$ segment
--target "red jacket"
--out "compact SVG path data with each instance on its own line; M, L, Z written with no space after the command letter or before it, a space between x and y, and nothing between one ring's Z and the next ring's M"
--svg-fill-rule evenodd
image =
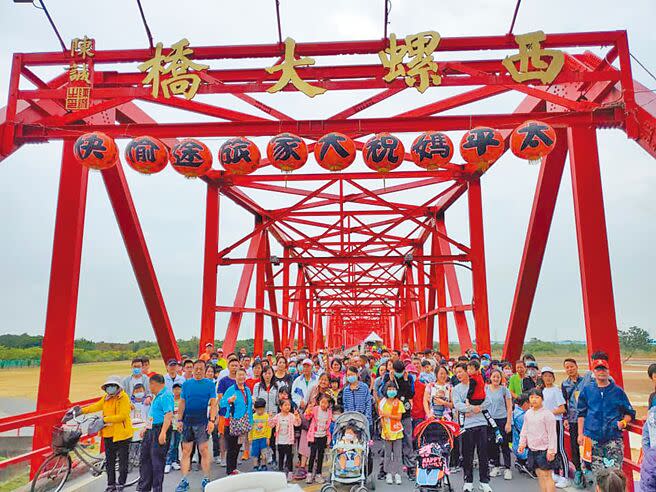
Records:
M426 385L417 378L415 381L415 393L412 399L412 404L411 415L412 419L422 419L422 420L426 418L423 402Z

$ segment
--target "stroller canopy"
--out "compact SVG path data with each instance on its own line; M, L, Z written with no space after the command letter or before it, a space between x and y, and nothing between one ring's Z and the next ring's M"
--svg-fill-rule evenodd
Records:
M335 431L343 431L349 425L353 425L363 434L363 438L368 441L370 439L369 424L369 420L364 414L357 412L345 412L337 417L335 420Z

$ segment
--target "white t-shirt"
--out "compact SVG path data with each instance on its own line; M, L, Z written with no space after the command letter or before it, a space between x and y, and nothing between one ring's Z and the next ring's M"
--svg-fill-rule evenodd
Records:
M561 388L554 386L549 388L545 387L543 390L543 404L545 408L551 411L557 409L560 405L564 405L566 403L564 397L563 397ZM558 415L554 415L557 421L562 421L562 414Z

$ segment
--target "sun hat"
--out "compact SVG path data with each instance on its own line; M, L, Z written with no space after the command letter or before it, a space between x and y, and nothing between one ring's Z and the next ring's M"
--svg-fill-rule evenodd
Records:
M119 376L113 375L115 376L109 376L105 382L101 385L101 389L104 391L107 385L115 385L119 387L121 389L123 389L123 386L121 377Z

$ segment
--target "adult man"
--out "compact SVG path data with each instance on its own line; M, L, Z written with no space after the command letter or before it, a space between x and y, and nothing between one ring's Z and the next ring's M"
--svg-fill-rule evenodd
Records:
M134 388L137 384L141 384L145 389L149 388L149 382L148 377L143 372L143 364L141 358L134 358L131 362L131 374L124 379L123 384L123 388L127 395L131 396L134 390ZM149 404L149 400L143 403Z
M142 366L142 374L143 374L149 378L154 374L155 374L155 372L150 370L150 361L149 357L145 356L141 356Z
M578 439L579 445L583 445L585 437L592 439L592 470L595 475L602 469L608 467L621 468L623 460L623 439L622 432L635 416L635 412L623 390L609 379L609 363L603 359L596 359L591 366L595 379L594 383L584 385L579 397L577 405L579 434Z
M383 379L383 388L390 381L397 389L397 398L403 403L405 410L402 416L403 433L404 435L402 443L403 464L407 467L409 479L413 480L416 462L412 439L412 417L411 412L412 406L412 402L415 392L415 378L409 374L402 360L398 359L393 362L393 371L386 373Z
M459 363L455 369L455 373L460 383L453 388L452 396L455 409L465 415L464 432L462 436L462 448L464 479L463 491L473 492L473 459L475 449L478 455L480 488L481 492L492 492L489 483L489 475L487 423L481 412L488 407L487 397L482 405L472 405L467 402L467 393L469 389L470 380L465 363Z
M291 390L292 392L292 399L296 406L303 412L309 400L310 393L317 383L317 377L312 373L313 364L310 359L307 358L302 361L302 374L294 380Z
M246 354L241 359L241 367L245 370L247 378L248 379L253 377L253 370L251 364L251 358L250 356Z
M193 370L194 364L193 360L189 359L185 359L183 362L182 369L183 369L182 373L182 377L183 377L185 381L188 380L193 379Z
M213 381L205 378L205 361L198 360L193 363L193 379L188 380L183 384L179 409L179 413L182 417L182 452L181 465L182 479L176 488L176 492L185 492L189 490L189 483L187 477L190 470L193 442L197 446L201 456L201 463L204 476L201 483L202 490L209 483L211 460L208 444L208 438L214 429L217 412L216 388ZM209 421L208 418L208 406L209 408Z
M215 352L213 343L212 343L207 342L205 346L205 350L204 353L200 354L199 359L205 362L209 361L213 352Z
M369 387L371 386L371 371L369 368L369 364L370 362L368 356L364 355L360 355L356 360L359 371L359 380Z
M220 369L225 369L227 366L228 361L227 360L224 356L224 352L222 348L218 348L216 351L217 355L217 366L222 368Z
M267 360L269 365L272 366L274 365L274 355L272 351L267 351L266 354L266 360Z
M372 399L368 386L358 379L358 368L354 366L348 366L346 374L346 383L342 393L343 401L343 409L345 412L350 411L358 412L363 414L368 418L371 427L373 421L372 418Z
M140 453L140 477L138 487L139 492L149 492L151 488L155 492L162 492L163 488L164 471L166 456L171 437L171 426L174 409L174 403L173 394L166 388L164 376L155 374L150 377L149 383L150 391L154 396L149 411L149 427L143 436Z
M571 358L566 358L563 364L567 377L561 384L561 389L566 403L567 411L563 423L564 428L569 431L570 439L570 456L575 468L574 484L577 488L584 485L584 481L582 464L580 456L580 450L578 442L579 431L577 415L577 406L578 398L584 384L583 377L580 376L577 361Z
M516 361L515 366L515 373L509 378L508 383L508 388L511 393L513 398L517 398L522 392L522 382L526 374L526 365L524 361L520 359Z
M182 375L178 374L178 364L177 360L173 359L169 359L167 363L167 373L164 377L164 382L167 390L172 393L173 388L173 384L177 382L181 385L184 383L185 379Z

